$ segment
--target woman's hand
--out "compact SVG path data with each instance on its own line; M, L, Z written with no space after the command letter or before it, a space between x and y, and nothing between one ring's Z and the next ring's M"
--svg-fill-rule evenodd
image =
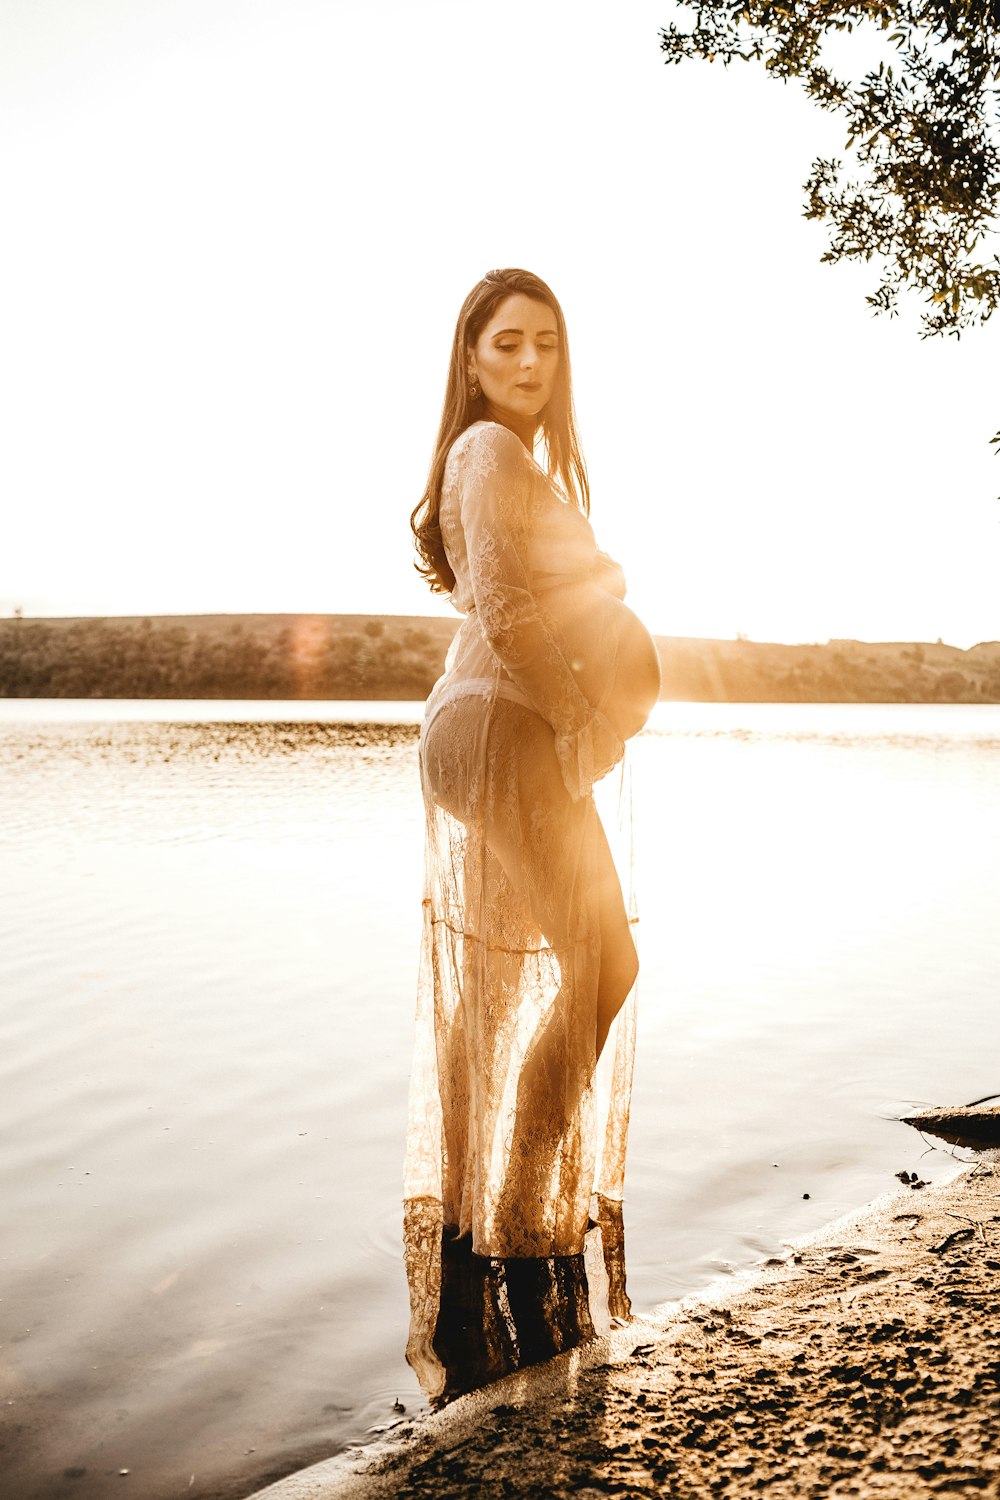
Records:
M608 592L621 600L625 599L626 589L625 577L621 565L607 554L598 550L594 569L593 580Z
M574 734L556 736L555 749L563 780L572 800L576 801L590 794L594 783L602 778L622 759L625 750L624 741L613 724L599 711L595 710L586 724Z

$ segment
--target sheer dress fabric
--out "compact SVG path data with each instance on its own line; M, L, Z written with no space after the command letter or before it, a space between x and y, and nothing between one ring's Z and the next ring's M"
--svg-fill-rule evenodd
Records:
M577 643L561 635L553 603L592 585L602 559L588 517L567 501L513 432L498 424L479 421L456 438L446 462L440 512L443 542L456 579L450 602L464 617L427 704L419 738L419 765L426 824L422 933L404 1184L407 1262L414 1319L411 1340L431 1335L439 1286L440 1228L471 1236L473 1254L491 1257L550 1257L582 1254L595 1194L621 1200L635 1038L635 989L614 1023L601 1066L600 1105L594 1067L601 937L596 869L607 840L594 800L593 784L621 762L620 796L627 782L625 745L596 702L582 693L573 664ZM588 660L606 660L611 682L617 642L600 636L605 614L583 610ZM631 866L631 810L626 835ZM629 879L629 918L635 920Z

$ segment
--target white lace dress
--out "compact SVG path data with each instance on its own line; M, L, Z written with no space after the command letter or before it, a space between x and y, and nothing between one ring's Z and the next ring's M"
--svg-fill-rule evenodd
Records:
M476 422L455 440L446 465L440 513L443 541L457 580L450 600L465 617L427 703L419 741L419 763L426 818L426 859L416 1032L405 1169L406 1239L415 1327L433 1328L435 1246L442 1226L471 1236L474 1254L492 1257L549 1257L581 1254L595 1194L621 1199L635 1037L635 991L620 1011L602 1059L603 1095L599 1108L594 1066L597 981L602 953L596 868L608 843L593 799L593 783L624 759L624 742L603 711L613 693L623 616L636 618L596 580L606 562L586 516L566 500L512 431L494 422ZM629 869L628 916L635 920Z

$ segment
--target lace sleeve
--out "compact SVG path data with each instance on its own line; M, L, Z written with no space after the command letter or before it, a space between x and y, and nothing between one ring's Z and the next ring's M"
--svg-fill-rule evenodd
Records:
M537 606L527 560L527 543L530 525L529 499L532 478L529 457L517 436L499 424L485 424L474 432L464 450L461 480L461 512L476 612L486 641L512 679L554 731L556 752L564 783L574 801L588 795L593 785L617 763L624 753L624 742L603 714L599 713L582 693L563 652Z

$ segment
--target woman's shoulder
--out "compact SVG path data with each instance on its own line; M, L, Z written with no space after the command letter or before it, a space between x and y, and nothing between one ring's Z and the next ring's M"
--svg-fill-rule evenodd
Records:
M487 470L530 463L530 457L524 445L513 431L501 423L481 418L464 429L453 442L449 451L448 461L455 462L470 458L478 469L485 465Z

